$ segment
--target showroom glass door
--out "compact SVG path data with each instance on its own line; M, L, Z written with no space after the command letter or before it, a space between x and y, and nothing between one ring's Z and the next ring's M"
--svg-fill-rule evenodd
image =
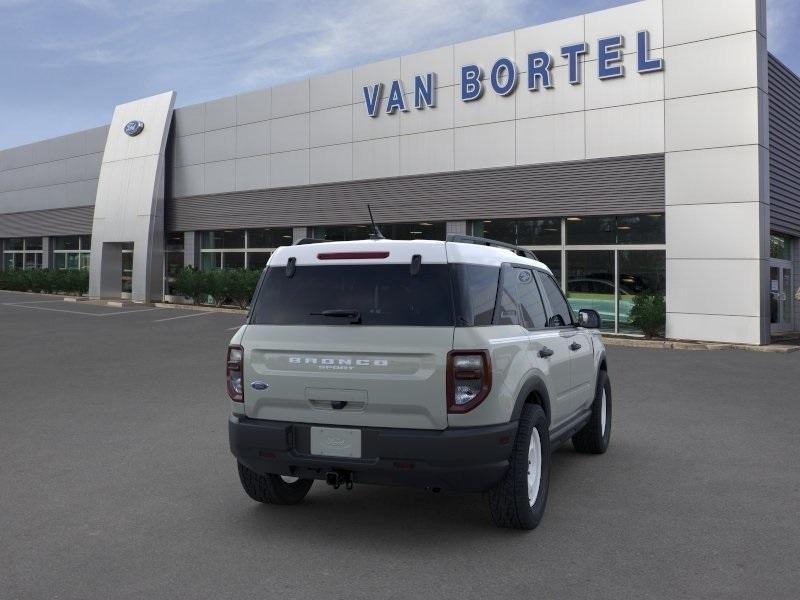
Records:
M793 317L792 312L793 288L791 263L773 260L770 267L770 316L772 333L779 333L792 330Z

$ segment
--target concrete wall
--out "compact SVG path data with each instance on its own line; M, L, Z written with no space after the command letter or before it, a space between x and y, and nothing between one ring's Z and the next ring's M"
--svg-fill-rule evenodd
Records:
M15 148L0 151L0 214L94 205L103 152L109 127L104 126Z
M667 63L665 87L666 157L667 337L686 339L703 339L760 344L769 341L768 265L769 259L769 190L765 0L664 0L665 59Z
M177 109L173 163L173 196L180 197L289 186L643 154L664 153L665 73L639 74L636 68L636 32L649 29L654 57L663 55L663 0L647 1L405 56L271 88ZM369 118L364 104L362 86L402 79L409 98L414 76L431 71L438 73L437 107ZM474 62L488 73L494 61L503 56L514 57L522 75L516 93L503 97L488 89L480 101L465 103L460 98L460 66ZM626 35L626 78L601 81L597 76L597 39L612 34ZM525 86L528 52L545 49L556 57L553 88L531 93ZM565 61L560 55L560 46L586 40L592 48L583 65L583 84L570 86Z

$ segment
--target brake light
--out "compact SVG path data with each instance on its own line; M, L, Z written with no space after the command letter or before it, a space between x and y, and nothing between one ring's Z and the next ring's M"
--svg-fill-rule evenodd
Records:
M242 346L236 345L230 345L227 351L227 362L226 371L227 389L229 397L236 402L244 402L244 397L243 392L244 388L243 383L243 358L244 350Z
M316 257L320 260L349 260L372 259L384 259L389 257L390 253L387 251L368 251L366 252L340 252L318 253Z
M485 400L491 389L491 363L488 351L481 350L473 351L452 351L448 353L447 376L447 395L448 413L465 413L472 410Z

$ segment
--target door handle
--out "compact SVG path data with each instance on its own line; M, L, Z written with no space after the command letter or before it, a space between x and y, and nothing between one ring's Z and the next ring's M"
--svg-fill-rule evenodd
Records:
M548 358L554 355L554 351L546 347L544 347L538 353L539 357L544 358Z
M577 343L578 342L574 342L568 347L573 351L577 351L581 349L582 348L581 344Z

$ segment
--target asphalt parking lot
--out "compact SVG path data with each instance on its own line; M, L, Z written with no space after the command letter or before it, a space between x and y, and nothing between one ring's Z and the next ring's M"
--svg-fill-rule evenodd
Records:
M68 303L39 296L0 292L0 599L287 598L615 598L798 598L800 577L800 356L729 351L697 352L611 348L609 354L615 409L611 450L601 458L578 455L567 446L556 453L547 514L537 531L524 533L493 528L481 498L359 485L350 492L315 484L305 504L292 508L255 505L241 491L227 443L227 403L223 380L225 346L242 316L147 308L124 309Z

